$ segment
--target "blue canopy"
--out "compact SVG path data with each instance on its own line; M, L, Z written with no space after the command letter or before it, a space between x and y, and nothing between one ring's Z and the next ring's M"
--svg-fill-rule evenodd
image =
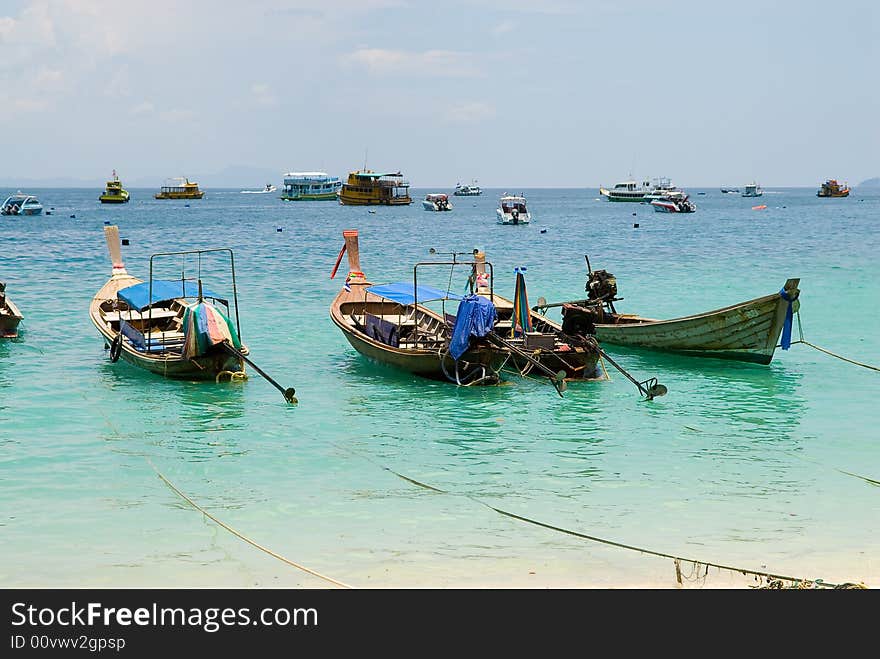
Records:
M152 296L150 300L150 282L145 282L119 290L117 294L118 299L122 300L128 304L130 308L141 311L156 303L185 297L198 298L198 284L192 281L172 280L154 280L152 282ZM227 300L203 287L202 291L203 297L218 300L226 304Z
M379 296L406 305L413 304L417 299L418 303L449 299L458 300L463 299L459 295L428 286L418 285L415 291L411 282L399 282L369 287L365 290Z

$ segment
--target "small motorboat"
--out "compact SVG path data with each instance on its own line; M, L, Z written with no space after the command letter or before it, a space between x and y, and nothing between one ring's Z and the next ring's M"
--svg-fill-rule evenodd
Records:
M423 201L423 209L429 211L451 211L453 207L448 198L448 195L444 193L428 193Z
M100 203L128 203L130 198L129 192L122 188L122 183L113 169L113 178L106 182L105 191L99 197Z
M245 190L239 191L243 194L263 194L275 192L277 188L273 185L267 183L264 189L260 190Z
M526 224L530 223L530 213L527 208L525 196L521 196L505 195L500 198L499 206L496 210L498 223L507 225L516 224Z
M653 199L650 203L656 212L681 213L690 213L696 211L696 204L689 200L688 194L670 194L661 198Z
M43 207L39 201L35 196L23 193L20 191L8 197L0 207L0 215L11 216L29 216L40 215L43 211Z

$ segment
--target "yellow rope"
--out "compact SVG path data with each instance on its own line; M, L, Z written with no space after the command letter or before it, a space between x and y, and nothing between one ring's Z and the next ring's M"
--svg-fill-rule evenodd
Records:
M676 580L681 583L680 563L684 561L697 566L701 565L725 570L767 579L769 584L787 582L795 584L802 584L802 587L843 588L865 588L864 584L829 584L820 579L810 580L757 571L682 557L622 543L582 533L529 518L498 508L469 495L463 495L473 501L507 517L544 528L580 538L616 547L635 551L673 560L676 568ZM367 456L359 454L363 457L398 477L419 487L441 494L455 494L419 481L399 473L388 467L377 463Z
M176 487L162 474L151 464L154 470L161 480L171 489L194 508L223 528L256 548L285 563L343 588L354 588L344 583L321 574L286 558L250 539L212 515L202 508Z
M876 371L880 371L880 367L870 365L847 358L813 344L801 338L800 340L792 343L802 343L822 352L834 357L853 364Z

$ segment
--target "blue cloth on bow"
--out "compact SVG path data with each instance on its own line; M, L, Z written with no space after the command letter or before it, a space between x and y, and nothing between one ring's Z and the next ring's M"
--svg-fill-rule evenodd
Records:
M779 293L783 300L788 301L781 339L781 346L783 350L789 350L791 343L791 334L793 322L793 304L794 298L789 297L784 288L782 288Z
M464 296L459 304L449 348L449 353L452 358L457 360L468 350L471 336L482 337L491 332L497 319L497 311L494 304L487 298L474 294Z

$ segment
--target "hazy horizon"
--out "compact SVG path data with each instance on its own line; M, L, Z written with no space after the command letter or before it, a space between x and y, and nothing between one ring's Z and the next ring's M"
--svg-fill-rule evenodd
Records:
M95 0L4 0L0 12L0 77L8 97L0 107L5 150L0 161L0 186L100 187L115 169L127 187L159 187L169 177L186 176L206 187L280 185L284 171L322 170L341 178L365 165L376 171L399 171L416 187L450 188L475 179L485 188L595 188L628 179L667 177L684 188L740 187L753 180L767 187L816 187L830 177L853 186L880 175L879 89L872 83L880 56L880 7L860 0L833 14L820 2L741 3L727 9L689 0L671 3L492 0L434 3L400 0L327 0L319 6L299 0L254 0L246 5L138 0L111 5ZM51 185L54 180L83 185Z

